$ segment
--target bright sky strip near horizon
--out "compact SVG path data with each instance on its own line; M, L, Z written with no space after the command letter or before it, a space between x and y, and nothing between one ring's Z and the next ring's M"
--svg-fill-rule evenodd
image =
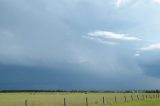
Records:
M160 25L160 0L0 0L0 78L0 89L53 89L72 90L76 89L81 90L116 90L149 89L160 89L160 35L159 37L160 31L159 29Z

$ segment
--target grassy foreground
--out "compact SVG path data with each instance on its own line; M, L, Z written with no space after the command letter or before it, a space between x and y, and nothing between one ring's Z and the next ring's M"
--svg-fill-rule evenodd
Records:
M139 101L135 101L124 103L119 103L115 104L105 105L106 106L160 106L160 100L152 99L153 100L149 100L141 101L143 100Z
M68 92L60 93L55 93L57 92L52 93L48 93L42 92L44 93L0 93L0 106L26 106L25 101L26 99L27 101L27 106L160 106L160 99L159 94L154 94L138 93L86 93L66 93ZM66 105L64 105L64 104L64 99L65 97ZM87 97L87 101L86 103L86 99Z

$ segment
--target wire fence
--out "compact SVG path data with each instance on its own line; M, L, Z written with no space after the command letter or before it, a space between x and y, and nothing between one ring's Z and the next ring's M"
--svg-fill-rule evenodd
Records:
M31 99L27 99L19 101L10 101L7 103L2 103L7 101L0 101L0 106L92 106L103 105L119 103L130 102L134 101L138 101L154 99L158 99L160 98L160 94L159 93L151 94L147 94L144 93L140 94L122 94L118 95L114 94L109 96L108 95L104 96L101 95L97 97L92 97L92 95L87 95L81 96L81 98L75 95L72 98L72 95L67 97L62 97L62 96L59 98L58 99L54 97L53 102L51 98L50 99L46 98L38 98L33 100Z

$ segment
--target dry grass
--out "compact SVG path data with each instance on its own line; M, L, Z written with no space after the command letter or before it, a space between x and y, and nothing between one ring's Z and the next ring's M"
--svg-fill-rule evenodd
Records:
M147 95L149 101L150 100L157 100L156 95L157 94L145 94L127 93L86 93L88 94L82 93L0 93L0 106L24 106L26 98L28 101L28 106L63 106L64 102L64 97L66 98L66 102L67 106L86 106L86 97L88 98L88 102L89 106L96 106L103 105L103 96L105 99L105 105L120 106L118 105L124 104L125 100L124 96L128 97L127 98L127 103L125 103L125 104L130 103L138 102L137 94L140 100L138 101L144 101L143 94L146 100L146 95ZM151 95L152 96L152 99L149 99L149 95ZM134 101L132 102L131 94L133 97ZM115 95L116 97L116 102L118 103L115 103ZM153 97L156 98L154 99L153 98ZM126 106L128 106L127 104Z

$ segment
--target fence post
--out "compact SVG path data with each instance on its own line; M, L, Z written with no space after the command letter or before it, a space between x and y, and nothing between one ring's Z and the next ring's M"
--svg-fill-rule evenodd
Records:
M139 96L137 94L137 98L139 101Z
M148 96L146 94L146 100Z
M131 99L133 102L133 96L131 94Z
M105 99L103 95L103 104L105 104Z
M150 98L151 100L152 98L151 94L150 96L149 94Z
M66 106L66 98L64 98L64 106Z
M115 95L115 103L117 103L117 97Z
M88 106L88 98L86 96L86 106Z
M25 106L28 106L28 100L26 98L25 102Z
M128 97L124 96L125 102L127 102L127 98Z
M142 97L143 95L143 100L145 100L145 98L143 94Z

